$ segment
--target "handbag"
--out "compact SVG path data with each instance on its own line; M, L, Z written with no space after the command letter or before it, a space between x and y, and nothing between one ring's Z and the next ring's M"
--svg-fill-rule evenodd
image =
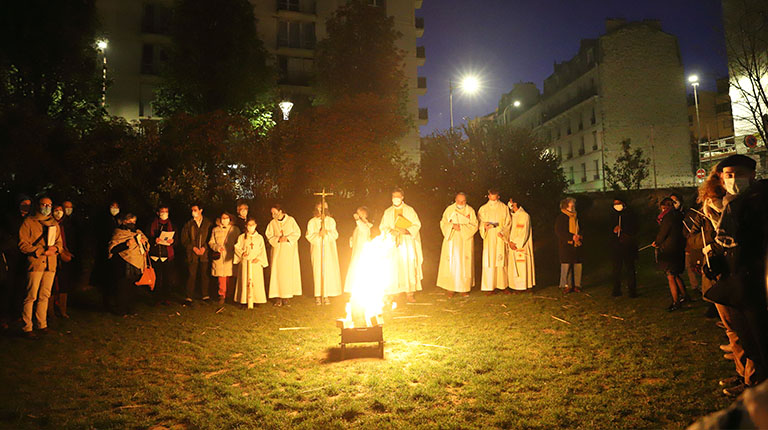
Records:
M149 286L151 292L153 291L155 286L156 280L156 274L154 269L151 264L151 261L147 252L147 265L142 274L139 280L135 282L135 285L140 286L145 285Z

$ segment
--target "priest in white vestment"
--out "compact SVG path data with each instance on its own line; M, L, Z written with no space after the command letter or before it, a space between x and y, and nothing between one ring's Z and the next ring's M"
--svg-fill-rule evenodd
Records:
M329 214L326 207L324 219L321 215L321 204L317 204L315 209L313 218L309 220L305 237L311 243L311 260L313 272L315 304L330 304L329 297L335 297L341 295L342 289L337 247L338 232L335 221Z
M512 213L512 221L509 238L508 276L510 289L517 291L524 291L531 288L535 285L535 269L533 249L532 229L529 215L515 199L510 199L508 205Z
M504 290L508 287L507 270L507 239L511 223L511 219L507 205L499 201L499 192L492 188L488 193L488 202L481 207L478 212L479 228L483 242L481 290L491 295L497 290Z
M460 293L466 297L474 284L474 259L473 252L474 237L478 229L478 222L474 209L467 205L465 193L458 193L455 198L455 202L444 211L440 223L440 227L444 237L442 245L437 281L437 286L446 290L449 297L453 297L454 293Z
M275 306L287 305L289 299L295 296L301 296L302 292L300 265L298 249L298 242L301 236L300 229L294 218L286 214L278 204L273 206L271 210L273 218L268 225L265 232L266 239L271 244L271 269L269 289L269 299L275 298Z
M392 236L393 246L390 259L393 277L387 292L391 296L398 294L406 293L408 301L415 302L414 293L422 289L421 282L423 278L422 266L423 258L420 234L421 223L415 210L404 202L404 193L399 188L392 193L392 206L385 210L379 226L381 234Z
M355 272L355 267L365 244L371 240L371 229L373 225L368 219L368 209L364 206L357 209L353 216L356 223L356 227L350 240L351 256L346 279L345 278L344 292L349 294L352 290L353 275Z
M263 269L268 266L268 261L264 239L256 230L257 225L255 219L249 218L246 222L245 227L246 231L239 236L234 247L234 263L239 270L234 297L234 302L246 305L251 310L255 304L266 304Z

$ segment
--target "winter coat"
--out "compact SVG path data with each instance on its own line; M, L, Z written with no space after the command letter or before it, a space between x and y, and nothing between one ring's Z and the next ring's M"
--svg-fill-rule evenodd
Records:
M610 234L610 243L613 251L619 253L624 257L633 259L637 258L638 248L637 236L639 232L639 225L637 217L631 209L625 206L624 210L620 212L611 208L611 221L609 230ZM620 228L619 235L612 230L618 225Z
M667 212L662 219L659 228L655 241L657 248L657 258L660 269L664 271L668 271L679 274L685 270L685 251L686 241L683 232L683 216L679 211L672 209Z
M575 246L573 242L573 234L569 230L569 217L560 211L555 220L554 230L558 240L558 247L560 263L563 264L575 264L582 263L582 250L583 246Z
M198 226L194 219L190 219L183 227L181 237L181 244L185 247L187 260L188 263L203 262L208 262L210 252L207 245L209 241L212 228L212 222L203 216L200 226ZM198 256L193 250L194 247L203 248L204 253Z
M63 248L62 236L57 223L50 215L46 216L38 213L37 214L26 217L19 230L19 250L27 256L28 266L28 272L55 272L57 265L57 256ZM57 229L55 240L53 244L57 249L56 254L49 256L43 255L48 247L48 232L52 227Z

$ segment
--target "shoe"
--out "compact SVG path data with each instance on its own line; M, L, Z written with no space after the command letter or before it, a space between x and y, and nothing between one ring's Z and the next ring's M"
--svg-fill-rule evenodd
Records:
M222 305L225 303L225 296L219 296L218 302L221 306Z
M667 309L668 312L672 312L677 310L679 309L679 305L676 303L671 303Z
M469 293L465 292L461 293L461 296L467 298L465 297L469 297Z
M573 290L571 287L567 286L563 289L563 294L568 294L574 291Z
M719 348L723 351L729 353L733 353L732 348L730 344L727 344L723 345L719 345Z
M38 333L42 335L47 335L53 332L47 327L44 328L38 329Z
M282 305L288 307L292 306L291 305L289 299L281 299Z
M580 286L576 286L573 288L573 292L576 293L581 293L582 291Z
M503 290L504 294L508 294L507 295L513 294L513 291L510 289L508 288Z
M193 302L193 300L191 298L187 297L184 301L183 305L192 306Z
M411 303L415 303L416 301L416 300L413 294L408 294L406 297L408 302Z
M727 353L723 355L723 358L730 361L734 360L734 354L732 353Z
M315 304L319 306L322 305L322 301L320 297L315 297Z
M278 307L282 307L282 303L281 299L277 299L273 304L273 306Z
M204 296L203 295L202 300L206 302L210 300L210 296L206 296L208 295Z
M486 291L485 294L486 296L490 296L494 295L494 291Z
M742 384L744 379L739 376L733 376L719 381L718 384L719 386L726 387L732 386L736 384Z
M722 390L723 394L727 396L728 397L737 397L743 393L748 387L746 384L742 383L740 384L732 387L726 388Z
M455 292L449 292L446 294L449 299L453 298L455 294Z
M723 322L722 321L718 321L714 324L718 327L723 329L727 329L726 328Z
M324 297L323 300L323 304L326 305L330 305L331 303L330 299L328 297Z

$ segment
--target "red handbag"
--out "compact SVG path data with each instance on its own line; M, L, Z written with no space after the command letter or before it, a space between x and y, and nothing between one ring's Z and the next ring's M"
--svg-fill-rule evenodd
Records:
M147 252L147 266L142 273L141 278L134 283L138 286L145 285L149 286L150 290L153 291L155 286L156 280L156 274L154 269L151 265L151 261Z

